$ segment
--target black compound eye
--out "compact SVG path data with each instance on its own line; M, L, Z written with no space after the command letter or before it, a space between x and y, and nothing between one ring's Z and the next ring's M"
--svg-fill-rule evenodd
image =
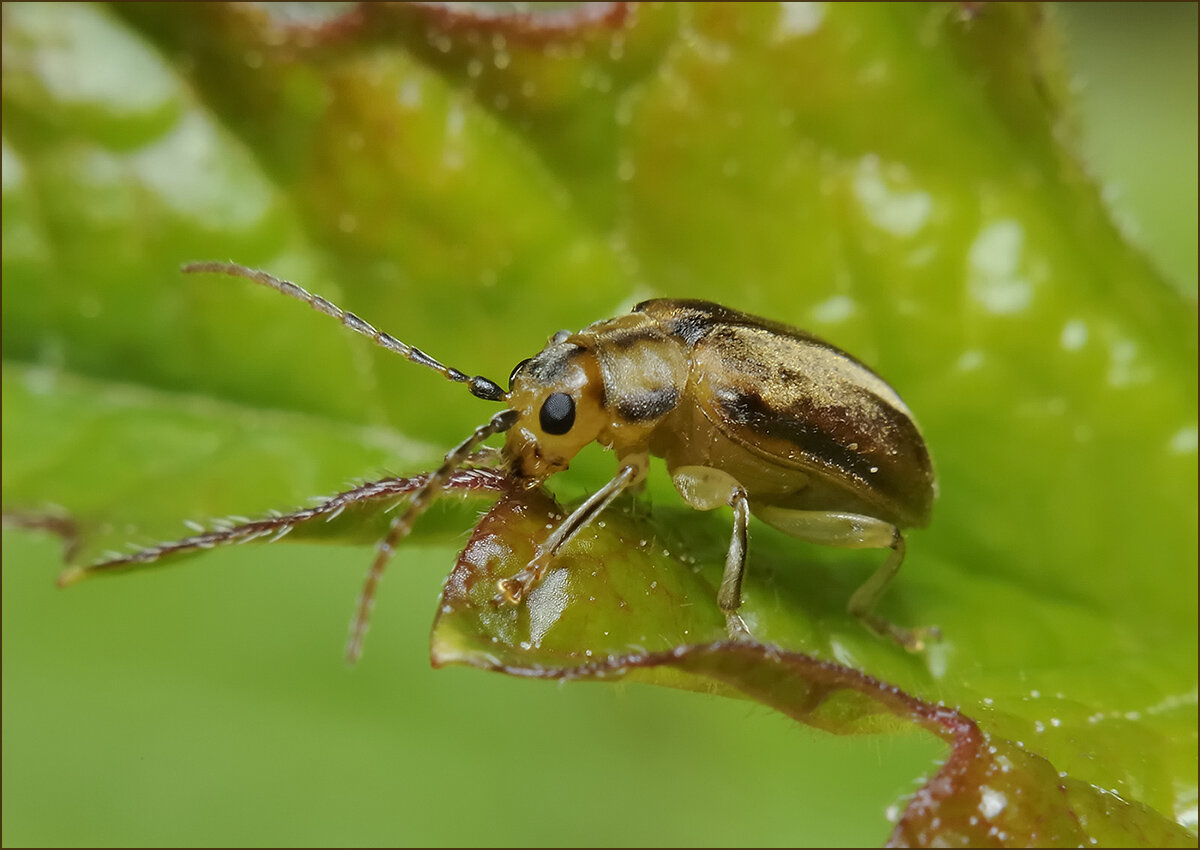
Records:
M509 391L511 391L514 379L518 373L525 365L529 363L532 358L527 358L522 360L515 366L510 374L508 383Z
M540 424L543 431L548 434L555 435L561 435L567 433L573 425L575 420L575 404L573 399L570 395L560 392L555 392L548 396L542 406L539 415Z

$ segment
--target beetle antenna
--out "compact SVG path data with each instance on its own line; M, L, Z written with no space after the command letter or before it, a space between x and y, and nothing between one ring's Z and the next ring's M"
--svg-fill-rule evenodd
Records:
M185 273L217 273L245 278L307 303L314 310L337 319L346 327L372 339L378 345L415 363L436 370L449 380L467 384L470 392L477 397L491 401L504 401L505 391L494 382L480 376L471 377L457 369L444 365L421 350L380 331L353 313L344 311L321 296L313 295L297 284L232 262L207 261L187 264L180 269Z
M367 631L377 589L387 564L395 548L408 533L439 491L443 489L456 468L468 460L476 446L494 434L506 431L514 425L519 416L518 411L507 409L498 413L487 423L479 427L465 440L446 455L443 463L412 496L404 513L392 521L387 534L377 545L374 559L365 580L351 628L346 650L346 661L353 665L360 657L364 638Z

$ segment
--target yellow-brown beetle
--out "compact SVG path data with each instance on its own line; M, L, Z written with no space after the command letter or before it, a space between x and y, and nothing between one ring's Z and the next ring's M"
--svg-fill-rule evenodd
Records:
M871 628L910 649L920 649L935 629L903 629L873 613L874 606L905 557L903 529L927 524L937 487L929 455L913 416L898 395L870 369L846 353L803 331L704 301L661 299L642 302L628 315L597 322L576 333L558 332L541 352L513 369L508 392L492 381L451 368L292 283L234 264L197 262L184 271L224 273L248 278L303 301L390 350L464 384L478 397L507 405L447 455L380 542L363 590L346 653L352 661L360 653L375 590L393 550L448 479L489 436L506 431L502 460L509 473L531 489L566 467L579 450L594 440L616 452L618 474L578 507L541 543L529 565L498 585L503 599L517 604L542 577L556 553L623 491L645 479L650 455L662 457L684 502L701 511L732 506L735 523L718 598L732 636L749 634L738 613L746 558L749 513L793 537L830 546L891 549L883 565L851 597L848 610Z

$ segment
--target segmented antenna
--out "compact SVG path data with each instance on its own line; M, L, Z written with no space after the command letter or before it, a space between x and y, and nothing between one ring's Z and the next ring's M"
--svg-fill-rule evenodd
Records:
M480 376L471 377L457 369L444 365L421 350L380 331L353 313L344 311L321 296L313 295L297 284L278 278L267 273L230 262L207 261L187 264L180 269L185 273L217 273L245 278L307 303L312 309L335 318L348 328L370 338L378 345L415 363L436 370L451 381L467 384L470 392L477 397L491 401L504 401L505 391L494 382Z

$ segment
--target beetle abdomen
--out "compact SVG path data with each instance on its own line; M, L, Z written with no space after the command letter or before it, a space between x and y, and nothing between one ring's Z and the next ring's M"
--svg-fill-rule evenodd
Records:
M932 465L921 434L908 408L891 387L864 365L846 353L802 331L705 302L657 300L636 308L654 316L674 333L691 341L689 395L718 432L767 463L797 471L797 500L807 508L823 507L810 501L827 497L830 509L859 509L903 527L922 526L928 521L935 490Z

